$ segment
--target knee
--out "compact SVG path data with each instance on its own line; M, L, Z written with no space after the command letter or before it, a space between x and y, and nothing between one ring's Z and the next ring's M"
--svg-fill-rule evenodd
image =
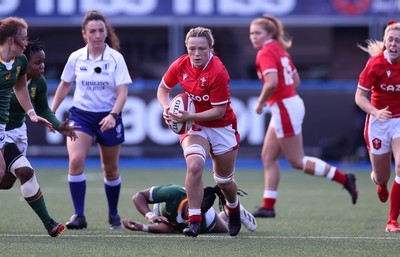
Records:
M187 173L195 175L198 174L202 174L204 168L204 164L203 162L195 161L189 161L191 162L187 162Z
M32 178L34 174L34 170L32 168L28 167L20 167L15 169L15 173L18 179L20 180L21 184L21 185Z

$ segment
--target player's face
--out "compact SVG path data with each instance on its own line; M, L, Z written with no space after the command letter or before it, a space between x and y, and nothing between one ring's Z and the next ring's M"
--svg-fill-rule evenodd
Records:
M267 33L260 25L256 24L251 24L250 27L249 37L252 44L255 49L261 49L263 45L264 42L269 38Z
M41 75L43 75L45 66L44 61L45 63L45 55L44 51L39 51L31 54L30 59L28 63L27 74L28 74L28 78L32 78L36 79L40 78Z
M200 68L204 67L208 60L209 60L211 49L207 40L205 37L190 37L187 41L187 46L186 44L187 49L192 65L196 67L196 68Z
M385 46L388 51L390 59L395 62L400 62L400 30L390 30L387 35L385 42Z
M107 30L104 22L100 20L92 20L87 23L87 24L84 31L82 32L85 39L89 46L89 48L102 48L104 47L104 43L107 36Z
M25 49L28 44L28 40L27 31L26 29L20 29L19 34L14 37L12 39L14 43L13 46L13 56L21 56L23 53Z

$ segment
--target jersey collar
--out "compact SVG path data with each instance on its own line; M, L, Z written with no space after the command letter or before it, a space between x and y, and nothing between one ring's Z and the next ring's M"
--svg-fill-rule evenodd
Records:
M101 61L105 60L108 60L110 55L110 48L107 43L105 43L105 47L103 52L100 58L101 59L96 59ZM93 58L91 58L88 47L88 45L86 45L85 48L86 54L86 58L84 59L88 60L92 59L93 61Z
M389 56L388 50L386 50L388 49L384 50L384 57L387 61L388 63L392 64L392 62Z

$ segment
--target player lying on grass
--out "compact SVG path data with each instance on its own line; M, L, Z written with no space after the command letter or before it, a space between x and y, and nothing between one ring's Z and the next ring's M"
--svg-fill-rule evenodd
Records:
M127 218L123 218L123 225L128 229L135 231L140 231L152 233L182 233L183 229L187 227L188 215L188 201L185 188L178 185L170 184L161 186L154 186L136 193L132 199L137 210L144 216L145 216L151 225L142 224ZM217 214L213 206L215 200L218 195L220 201L220 205L225 206L225 199L218 186L204 188L204 197L201 205L202 221L200 228L200 233L228 233L228 227L227 223L228 217L224 211ZM256 220L241 204L240 209L241 223L250 231L255 231L257 227ZM150 209L149 204L154 204L152 212Z

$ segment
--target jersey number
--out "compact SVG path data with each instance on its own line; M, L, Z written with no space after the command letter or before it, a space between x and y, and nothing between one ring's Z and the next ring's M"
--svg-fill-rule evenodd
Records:
M286 86L287 85L292 85L294 83L293 76L293 71L289 61L289 58L287 57L282 57L281 59L281 63L283 67L283 74Z

